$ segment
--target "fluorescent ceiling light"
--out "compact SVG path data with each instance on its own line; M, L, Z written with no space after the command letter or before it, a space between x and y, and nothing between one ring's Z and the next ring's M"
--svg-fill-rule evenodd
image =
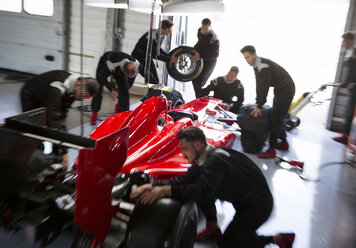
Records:
M129 0L129 9L135 11L145 13L151 13L153 1L151 0ZM156 0L156 2L154 8L154 12L155 14L159 14L161 13L161 9L162 3L160 0Z
M163 9L162 14L167 15L169 14L174 15L182 15L191 14L198 13L196 14L205 13L211 13L224 12L225 8L224 5L221 0L169 0L163 3Z
M95 7L112 8L128 9L128 0L86 0L84 1L85 5Z

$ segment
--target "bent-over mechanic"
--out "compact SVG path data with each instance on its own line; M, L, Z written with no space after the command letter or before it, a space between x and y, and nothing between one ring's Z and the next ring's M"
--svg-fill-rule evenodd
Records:
M72 75L66 71L60 70L54 70L39 75L27 81L21 90L21 102L23 111L27 111L41 107L47 107L47 124L49 127L61 130L66 131L65 119L68 111L74 101L82 99L81 84L83 82L84 90L84 98L90 98L96 94L99 86L97 80L90 77L78 78L78 76ZM53 148L53 152L62 156L63 163L63 167L67 169L68 163L68 153L66 147L55 145Z
M179 144L182 150L182 154L192 165L185 174L174 178L157 185L145 184L133 190L131 194L131 198L139 197L139 200L144 204L150 204L160 198L168 196L181 201L196 201L198 206L204 214L207 220L206 229L196 237L202 239L211 235L218 243L220 247L228 248L229 247L263 247L269 243L275 243L281 247L291 247L294 240L294 234L279 234L275 236L264 237L256 235L256 230L260 226L267 220L271 213L273 206L273 199L267 183L261 171L255 163L243 154L237 151L224 147L214 147L206 142L206 138L202 130L197 127L192 126L178 131ZM235 215L222 236L217 221L215 203L216 199L227 201L233 204L236 211Z

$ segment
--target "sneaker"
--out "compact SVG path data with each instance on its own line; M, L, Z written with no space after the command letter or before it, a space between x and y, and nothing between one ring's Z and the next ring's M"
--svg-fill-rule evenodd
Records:
M119 111L120 106L121 105L117 104L115 106L115 113L118 113Z
M289 143L287 141L283 141L279 143L278 142L275 148L279 150L282 150L287 151L289 148Z
M204 242L213 240L217 242L218 242L222 235L221 230L218 225L212 225L207 223L205 228L202 232L198 233L196 237L196 241L200 242Z
M348 136L345 134L340 135L342 136L333 137L333 141L334 139L335 141L346 145L348 142Z
M90 120L91 125L96 125L97 120L98 116L97 112L93 112L91 116L91 122Z
M281 233L275 236L275 244L276 244L281 248L292 248L295 237L295 234L293 233Z
M260 153L256 156L259 158L274 158L276 155L276 150L272 148L270 148L265 152Z

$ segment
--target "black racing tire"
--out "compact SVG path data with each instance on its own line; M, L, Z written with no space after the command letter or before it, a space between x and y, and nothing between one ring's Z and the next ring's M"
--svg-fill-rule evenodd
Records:
M179 46L171 51L169 54L169 60L166 63L167 70L169 75L173 78L178 81L185 82L191 81L198 77L202 70L203 66L203 61L202 59L195 61L191 61L191 57L195 55L195 50L193 47L185 46ZM170 58L173 56L178 57L178 63L171 63Z
M189 203L185 204L169 198L165 198L159 200L153 204L149 205L136 204L135 208L131 216L126 232L125 239L122 246L124 248L139 248L143 247L148 248L192 248L193 246L196 233L197 217L197 213L195 204Z
M190 202L183 205L178 216L169 241L169 248L193 248L196 235L198 217L198 213L196 205L194 202Z

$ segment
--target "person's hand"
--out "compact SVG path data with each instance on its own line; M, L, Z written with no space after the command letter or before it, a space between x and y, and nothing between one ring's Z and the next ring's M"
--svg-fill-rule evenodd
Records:
M130 198L133 199L140 196L140 195L146 191L151 191L153 187L151 184L145 184L136 188L131 191Z
M178 57L174 56L176 55L174 53L170 58L170 63L177 63L178 61Z
M167 186L155 186L150 189L152 190L147 190L142 193L140 197L140 202L143 204L151 204L155 202L157 200L166 196L170 195L171 191L171 190L170 186L166 185Z
M262 112L261 109L255 106L254 107L250 107L251 111L250 114L255 117L262 116Z
M66 171L68 167L69 160L68 155L68 153L62 155L62 160L63 170Z
M192 57L191 58L192 61L196 61L200 59L200 54L199 53L195 51L195 55Z
M115 101L117 100L118 94L115 90L111 90L110 93L111 98Z

